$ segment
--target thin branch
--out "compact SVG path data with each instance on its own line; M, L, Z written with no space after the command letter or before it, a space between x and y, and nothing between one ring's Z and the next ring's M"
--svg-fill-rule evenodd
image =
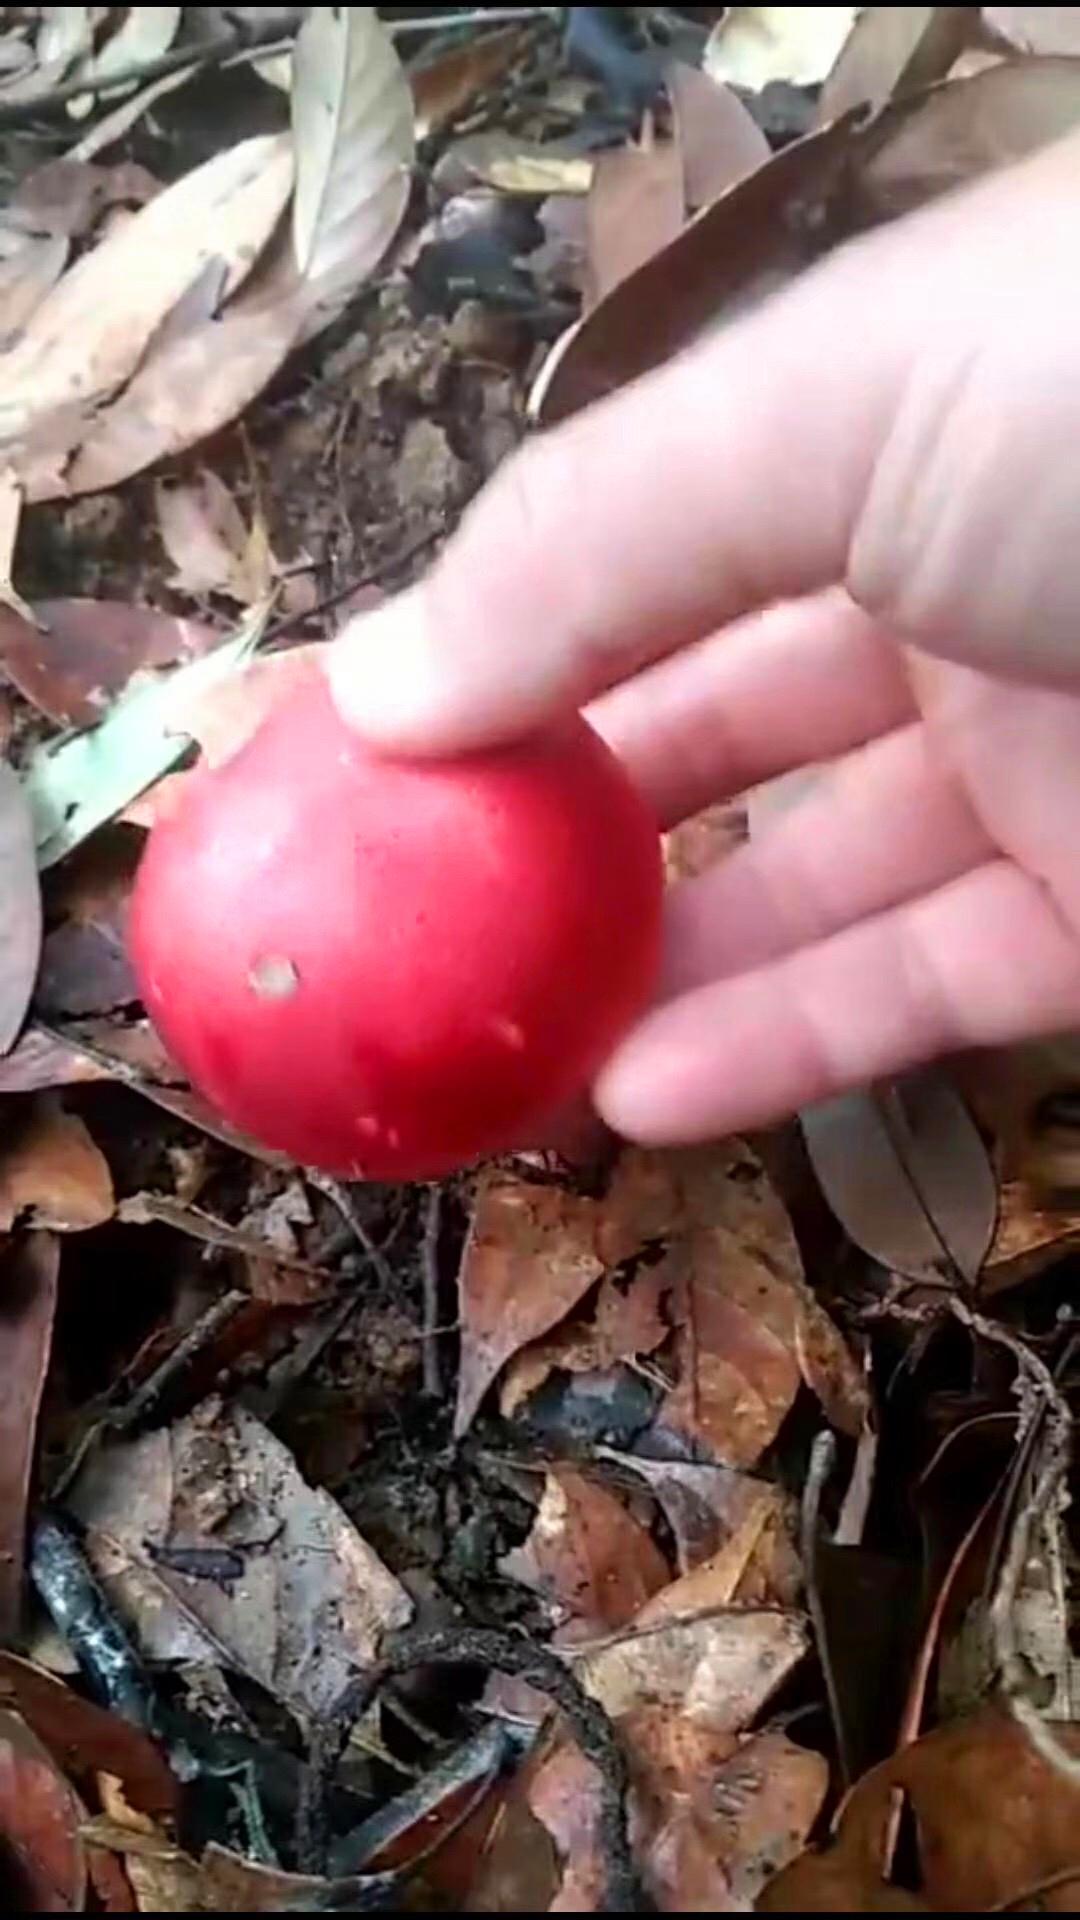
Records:
M422 1244L423 1351L422 1356L424 1391L436 1398L441 1396L442 1386L437 1338L439 1329L439 1245L441 1225L441 1188L433 1184L428 1195Z
M283 36L281 19L274 20L272 29L265 23L242 32L232 31L208 40L190 42L173 48L152 59L136 62L96 82L92 74L80 73L40 93L5 103L0 97L0 129L10 128L63 105L75 98L89 94L106 99L124 86L134 86L162 78L190 65L201 68L221 64L232 57L257 52L266 55L289 49L296 32Z

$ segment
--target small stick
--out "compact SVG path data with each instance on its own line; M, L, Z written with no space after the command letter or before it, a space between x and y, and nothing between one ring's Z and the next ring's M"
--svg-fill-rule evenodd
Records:
M422 1246L423 1316L423 1351L422 1358L424 1391L434 1397L442 1397L442 1383L438 1345L439 1319L439 1244L441 1225L441 1188L432 1184L428 1197Z

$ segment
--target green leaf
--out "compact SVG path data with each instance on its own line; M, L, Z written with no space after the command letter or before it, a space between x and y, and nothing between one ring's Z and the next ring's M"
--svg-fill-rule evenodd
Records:
M136 799L177 763L192 742L182 718L188 701L236 674L253 654L265 629L271 605L269 598L253 608L234 635L219 648L123 695L100 726L39 749L29 761L24 784L32 815L38 867L49 868Z

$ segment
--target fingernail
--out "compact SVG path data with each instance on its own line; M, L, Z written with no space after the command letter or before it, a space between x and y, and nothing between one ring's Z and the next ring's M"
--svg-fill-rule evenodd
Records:
M422 745L435 716L435 676L421 593L414 586L375 609L355 617L329 647L326 670L335 703L347 722L372 740L400 746Z

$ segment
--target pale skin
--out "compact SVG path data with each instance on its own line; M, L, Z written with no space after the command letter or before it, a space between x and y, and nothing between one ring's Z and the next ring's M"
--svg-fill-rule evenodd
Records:
M829 763L804 800L709 874L671 890L661 994L604 1067L593 1092L601 1114L619 1133L649 1144L690 1141L772 1121L807 1103L958 1048L1004 1043L1080 1023L1080 140L1075 138L841 251L754 313L522 451L497 474L424 582L341 636L332 672L339 705L375 744L425 755L507 740L582 705L669 826L714 801L796 768Z

